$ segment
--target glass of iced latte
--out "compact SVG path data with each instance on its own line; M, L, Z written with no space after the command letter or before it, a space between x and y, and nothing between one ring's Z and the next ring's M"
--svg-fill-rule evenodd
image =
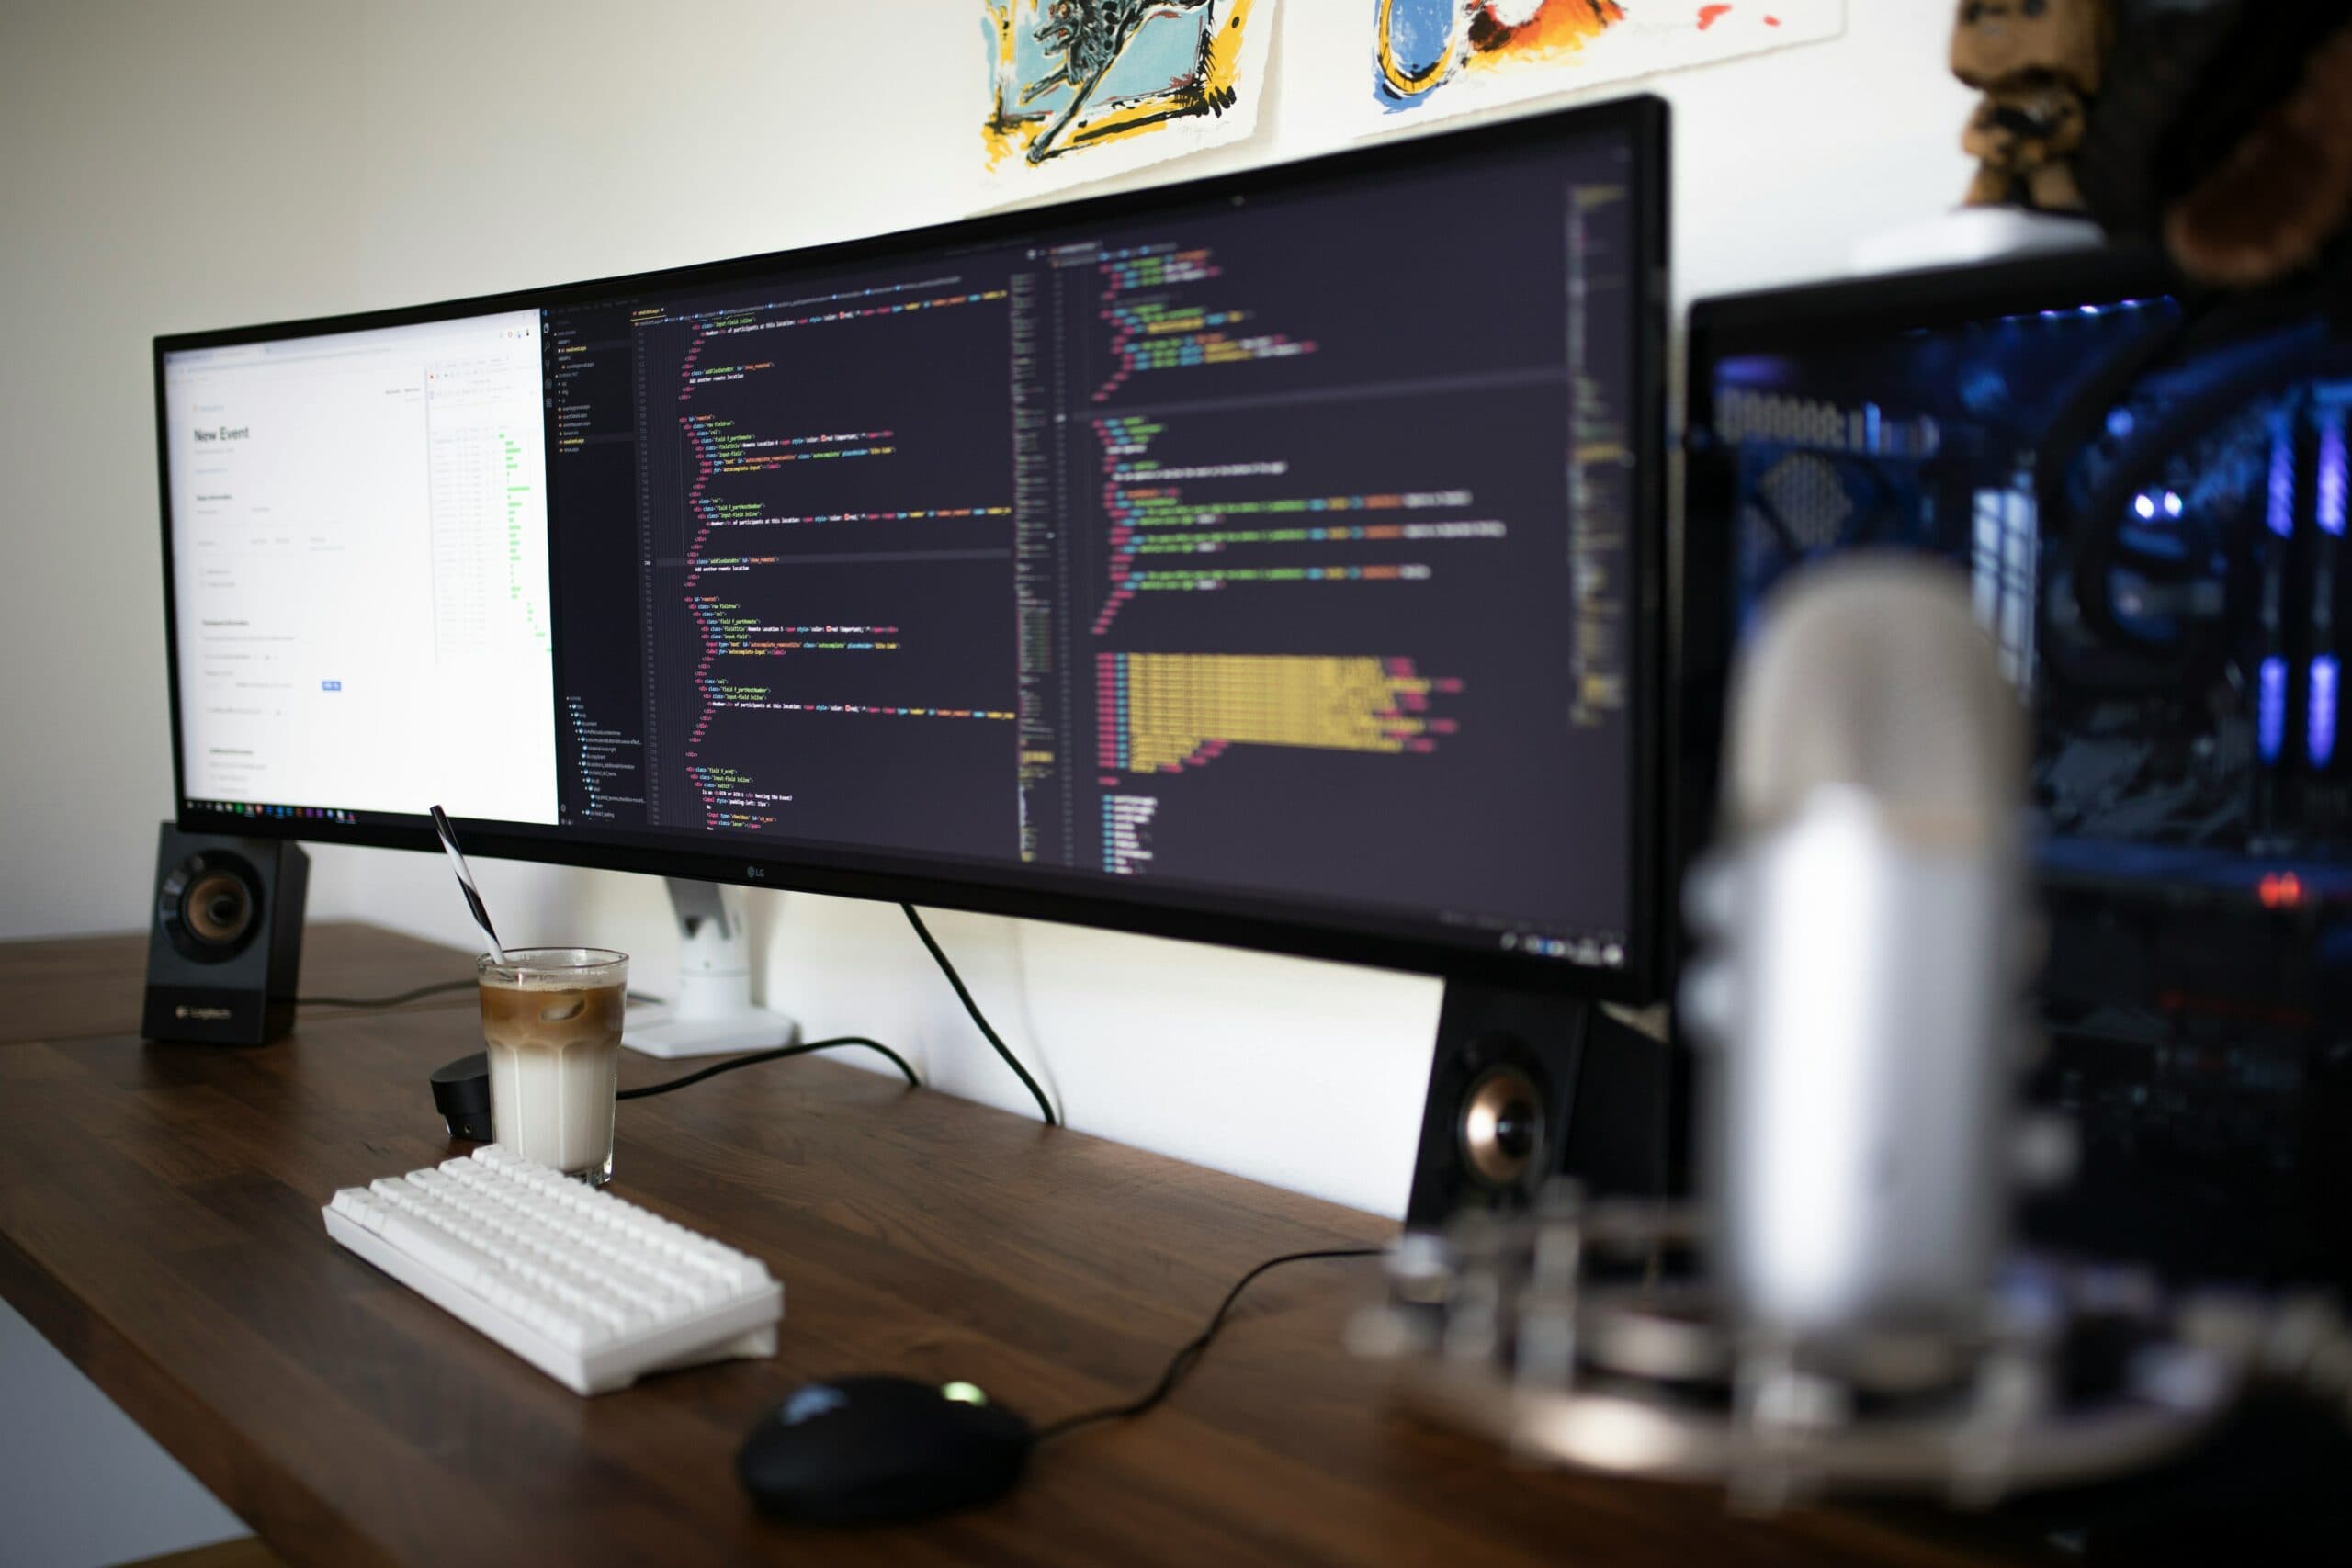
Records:
M507 949L505 964L486 953L477 962L481 1013L489 1066L493 1134L500 1145L601 1187L611 1175L617 1065L623 1037L628 954L594 948Z

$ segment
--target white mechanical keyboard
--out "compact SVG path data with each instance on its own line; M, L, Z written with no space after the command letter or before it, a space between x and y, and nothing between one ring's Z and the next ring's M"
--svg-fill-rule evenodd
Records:
M625 1388L643 1373L728 1358L773 1356L783 1291L761 1261L490 1144L469 1156L337 1192L322 1213L331 1237L582 1395Z

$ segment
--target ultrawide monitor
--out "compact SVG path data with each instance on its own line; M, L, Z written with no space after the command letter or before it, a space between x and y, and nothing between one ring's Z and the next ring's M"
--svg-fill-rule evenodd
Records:
M1189 185L795 253L368 316L158 339L155 345L182 824L425 848L424 808L443 802L480 852L962 906L1639 998L1657 987L1657 766L1665 227L1663 107L1642 100Z

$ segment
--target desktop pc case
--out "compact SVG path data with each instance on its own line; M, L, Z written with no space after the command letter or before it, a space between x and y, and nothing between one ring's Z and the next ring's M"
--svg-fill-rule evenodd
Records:
M1968 573L1979 612L2030 708L2032 838L2049 936L2033 1099L2069 1116L2080 1140L2075 1179L2024 1212L2028 1241L2095 1257L2151 1262L2167 1278L2289 1283L2352 1278L2352 756L2336 739L2346 490L2352 347L2321 299L2199 299L2147 258L2097 253L1702 301L1692 313L1679 684L1685 765L1677 824L1684 856L1704 842L1714 810L1718 737L1732 653L1769 590L1800 563L1866 547L1927 552Z

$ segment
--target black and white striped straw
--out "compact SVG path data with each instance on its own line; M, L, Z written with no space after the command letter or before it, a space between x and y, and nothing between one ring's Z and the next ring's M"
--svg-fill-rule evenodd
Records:
M442 807L436 803L430 807L430 814L438 838L452 864L462 893L475 920L487 939L495 960L503 966L508 962L464 858L458 848L452 827Z

